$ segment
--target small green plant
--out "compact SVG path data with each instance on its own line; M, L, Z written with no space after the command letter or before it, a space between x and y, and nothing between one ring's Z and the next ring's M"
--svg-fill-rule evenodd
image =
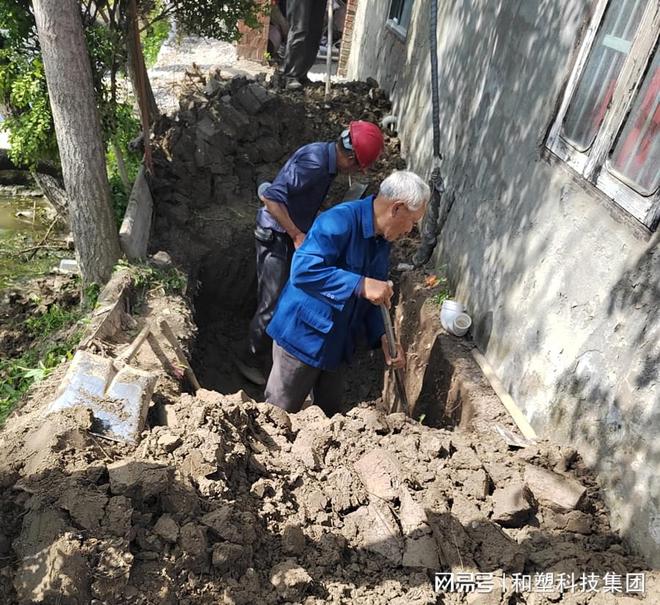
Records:
M448 283L448 279L444 271L445 267L443 266L439 268L437 273L426 278L427 286L439 289L431 296L431 300L438 306L442 306L443 302L451 297L451 292Z
M187 281L186 277L181 271L174 267L162 269L146 264L131 264L121 260L117 266L128 268L131 273L134 285L137 290L144 293L159 290L166 294L183 294Z
M451 297L451 293L447 290L442 289L432 297L433 302L438 306L442 306L445 300L449 299Z

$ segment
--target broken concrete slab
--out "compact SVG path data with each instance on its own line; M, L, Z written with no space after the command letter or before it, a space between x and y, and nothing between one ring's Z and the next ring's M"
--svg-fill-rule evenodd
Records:
M537 501L542 505L546 506L558 512L567 512L579 508L586 495L586 488L576 480L549 470L527 464L524 473L524 481Z
M101 435L114 439L136 443L144 424L149 403L158 379L158 374L140 370L125 366L117 372L112 359L98 356L78 349L58 389L56 397L47 407L46 413L52 413L69 408L82 407L90 410L93 416L93 431Z
M153 201L149 185L146 178L144 165L139 170L132 187L128 203L119 232L120 245L129 260L142 260L146 258L153 213Z

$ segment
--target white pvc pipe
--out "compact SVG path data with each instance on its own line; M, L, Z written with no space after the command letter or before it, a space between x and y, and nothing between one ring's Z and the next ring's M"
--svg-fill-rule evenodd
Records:
M384 129L388 128L391 125L396 125L398 122L398 117L394 115L388 115L381 120L381 127Z

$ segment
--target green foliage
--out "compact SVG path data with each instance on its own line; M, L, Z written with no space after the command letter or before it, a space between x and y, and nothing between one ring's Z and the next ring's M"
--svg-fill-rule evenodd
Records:
M157 1L155 7L150 12L151 21L149 18L148 23L141 36L144 57L146 66L150 67L154 65L161 47L168 35L170 30L170 24L166 18L154 20L165 8L162 1Z
M3 128L8 131L11 148L8 153L13 162L17 164L33 165L39 160L57 160L58 155L43 66L40 56L30 57L19 53L14 48L0 50L0 102L12 110L5 118Z
M0 0L0 105L6 109L4 127L9 133L12 160L18 164L34 165L41 160L58 161L58 152L34 16L28 0ZM127 59L126 36L128 29L127 3L117 0L88 0L83 11L83 24L92 67L93 79L106 147L113 138L121 140L120 147L126 151L124 136L129 125L132 139L139 133L138 123L132 116L132 107L117 97L117 78L123 74ZM248 26L256 27L262 6L252 0L168 0L138 0L138 13L144 26L143 44L147 64L153 62L169 30L168 19L175 19L183 32L234 42L239 39L238 23L243 20ZM120 194L116 178L113 187L120 208L127 201ZM116 170L111 166L109 170L111 181ZM109 19L108 23L99 17L100 11ZM125 117L131 115L130 124Z
M441 307L444 301L451 298L451 292L448 283L448 279L445 274L445 266L439 268L437 273L435 276L437 279L434 288L438 288L438 291L431 296L431 299L436 305Z
M134 182L141 164L140 156L135 152L129 150L129 142L136 136L140 129L139 121L133 114L131 106L126 103L117 104L115 130L113 139L122 152L124 163L130 183ZM120 175L118 159L116 155L114 145L110 144L106 154L106 163L115 218L118 226L123 218L128 202L130 191L126 189Z
M185 32L232 42L238 41L240 37L238 26L239 22L244 21L247 26L254 28L259 26L258 16L263 10L259 3L249 0L235 0L231 3L224 0L173 0L169 3L171 13L175 15L176 21L181 30Z

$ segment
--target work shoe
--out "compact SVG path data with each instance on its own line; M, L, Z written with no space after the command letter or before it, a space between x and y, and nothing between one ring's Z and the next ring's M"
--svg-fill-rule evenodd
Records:
M256 356L246 351L240 353L235 355L233 360L237 368L244 378L259 386L264 386L266 383L266 379L262 370L258 367L259 363Z
M300 90L303 88L303 84L301 82L294 78L287 78L285 88L288 91L295 91Z

